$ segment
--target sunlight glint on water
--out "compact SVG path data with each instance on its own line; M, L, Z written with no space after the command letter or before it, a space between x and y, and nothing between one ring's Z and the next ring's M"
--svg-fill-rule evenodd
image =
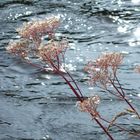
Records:
M140 94L140 75L136 74L132 69L138 64L140 64L140 24L140 6L139 8L140 0L59 0L0 0L0 29L2 33L0 37L0 84L0 139L4 139L8 140L15 139L38 139L67 140L105 140L106 137L99 127L92 121L89 115L79 112L75 106L76 99L63 80L55 74L45 72L34 68L9 55L5 50L6 47L10 39L14 40L19 38L19 37L14 29L21 26L23 22L40 19L44 19L53 15L61 17L61 26L56 32L56 39L59 40L64 37L68 39L70 47L66 55L67 69L69 69L85 96L100 94L102 98L101 99L100 110L107 119L111 120L115 113L120 111L122 107L128 108L121 101L111 97L106 93L96 87L89 86L87 82L88 78L83 70L83 68L88 61L99 57L99 55L105 52L120 52L125 56L125 60L119 71L121 83L132 100L139 110ZM137 139L126 133L122 133L115 128L111 132L116 139L121 140L127 139L128 140ZM140 123L136 121L130 126L130 121L135 118L122 119L121 122L129 129L134 128L139 130ZM30 4L26 1L32 1ZM45 38L47 42L47 36Z

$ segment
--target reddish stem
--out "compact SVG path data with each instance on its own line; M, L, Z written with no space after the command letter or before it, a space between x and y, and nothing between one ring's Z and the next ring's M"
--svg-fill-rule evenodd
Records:
M80 93L80 96L78 93L72 85L67 79L59 70L50 59L48 59L50 63L52 66L56 71L66 82L74 93L78 99L78 100L82 102L83 100L83 96L78 86L73 78L68 71L67 73L74 83ZM103 130L108 136L110 139L110 140L114 140L112 136L110 134L106 129L97 118L93 117L96 122ZM33 66L39 68L43 68L41 66L34 64L29 61L26 61L27 63ZM92 113L91 115L93 116ZM44 70L46 70L45 68Z
M106 129L97 118L94 117L94 119L96 122L103 130L108 136L110 139L110 140L114 140L112 136L110 134ZM91 115L92 115L92 114L91 113Z
M47 60L49 61L51 65L56 71L66 82L74 93L78 99L78 100L82 102L84 100L82 98L75 89L72 85L66 78L59 70L50 59L46 56Z
M71 84L66 78L59 70L53 63L50 59L48 59L50 63L52 66L56 71L66 82L72 90L78 99L78 100L82 102L83 100L83 98L79 95L75 89ZM106 129L97 118L93 117L96 122L103 130L108 136L110 139L110 140L114 140L112 136L110 134ZM91 112L90 114L93 116ZM47 57L47 56L46 55L46 57ZM71 77L71 76L70 75L70 77ZM73 78L72 77L72 79L73 79Z
M116 73L114 76L120 87L122 93L125 98L125 92L124 92L120 83L116 75Z
M73 83L74 83L80 94L83 99L83 96L81 91L79 87L71 75L67 70L66 72L70 78L71 78Z
M125 101L131 108L136 114L139 119L140 119L140 118L139 114L129 101L125 98L124 99Z
M113 125L117 127L123 131L125 131L134 135L136 135L140 137L140 135L136 133L130 131L118 125L113 123ZM99 117L100 119L110 124L111 122L105 119L100 116Z
M79 95L75 89L71 84L66 78L65 76L58 71L56 71L66 82L72 90L78 99L78 100L82 102L83 100L83 98Z
M140 118L139 114L129 101L125 98L124 94L121 93L115 85L114 82L113 83L111 79L110 78L111 83L115 89L118 93L123 99L130 107L136 114L138 116L139 120Z
M58 69L60 69L60 60L58 55L56 55L57 61Z

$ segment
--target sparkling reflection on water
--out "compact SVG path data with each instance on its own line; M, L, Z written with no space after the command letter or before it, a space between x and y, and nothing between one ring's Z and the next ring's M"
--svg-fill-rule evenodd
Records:
M102 100L99 111L108 119L110 119L117 112L126 107L123 103L115 99L110 100L110 96L97 88L89 87L86 81L86 76L83 70L83 68L87 61L97 58L102 53L115 51L123 53L125 56L125 60L120 70L120 74L121 82L135 105L140 110L139 98L140 90L140 84L139 86L140 74L134 73L133 68L140 63L139 57L140 57L140 0L111 0L100 0L96 1L88 0L11 0L1 0L0 3L0 35L0 105L0 139L38 139L69 140L97 140L103 140L107 139L103 132L100 129L91 119L87 114L79 112L75 106L76 100L64 81L59 77L50 73L45 73L26 64L6 53L5 48L10 40L19 38L15 30L18 27L24 22L32 20L41 19L54 15L61 17L62 21L60 28L57 31L56 35L58 39L66 36L69 40L70 48L66 56L67 66L81 88L84 95L87 96L97 93L102 95ZM140 139L129 135L128 135L114 128L111 132L117 140L131 139ZM128 117L128 120L122 119L121 121L125 127L140 129L138 121ZM131 119L134 123L130 125Z

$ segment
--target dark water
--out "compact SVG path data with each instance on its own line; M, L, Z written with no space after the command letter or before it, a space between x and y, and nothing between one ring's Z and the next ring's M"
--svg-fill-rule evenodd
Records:
M23 140L28 139L65 140L106 140L107 137L91 118L88 114L79 112L75 105L76 99L68 87L59 76L46 73L32 67L9 55L5 50L5 48L11 39L17 39L18 37L15 29L20 26L23 22L38 19L42 19L53 15L61 16L62 23L55 36L62 37L67 37L71 47L66 56L66 60L71 73L76 80L85 96L96 94L100 94L102 98L99 110L105 118L110 119L115 113L120 111L127 107L124 103L114 98L110 101L110 96L99 89L89 87L85 80L84 80L86 76L83 71L83 68L87 61L96 58L103 52L109 52L116 51L125 54L125 59L123 65L120 70L120 80L132 100L133 103L140 112L140 75L133 71L134 66L140 63L140 0L68 0L0 0L0 140ZM111 130L111 134L114 136L115 140L138 140L140 138L129 135L115 128ZM133 128L140 130L140 122L131 117L120 120L124 124L122 125L130 130Z

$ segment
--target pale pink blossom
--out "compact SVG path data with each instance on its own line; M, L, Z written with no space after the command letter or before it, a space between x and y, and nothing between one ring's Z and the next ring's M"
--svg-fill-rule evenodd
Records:
M6 48L6 49L8 52L21 57L23 58L27 57L28 53L28 51L29 41L25 39L21 39L21 40L14 41L10 41L7 47Z
M100 97L96 95L94 96L93 96L83 100L84 101L79 101L78 100L77 105L80 111L84 112L88 112L88 113L92 114L93 117L98 117L98 115L97 108L100 102Z
M43 20L35 21L24 23L22 27L18 29L17 30L19 34L21 37L33 40L39 47L39 45L41 42L41 37L47 34L48 34L50 38L52 38L54 34L55 29L57 29L60 23L60 22L59 18L55 17L54 17L47 19Z
M48 64L50 64L52 61L54 64L57 63L57 67L60 67L61 63L62 65L63 58L65 54L66 49L69 47L68 44L67 40L65 39L60 40L62 41L57 41L51 40L44 46L39 47L38 52L39 57L45 62Z
M98 60L91 61L85 66L84 70L89 73L90 79L90 83L92 84L96 84L98 82L102 85L104 86L102 87L106 87L107 84L110 83L110 79L114 79L116 75L117 70L120 65L121 64L122 64L123 57L122 54L118 53L107 53L105 54L104 54L97 59Z

